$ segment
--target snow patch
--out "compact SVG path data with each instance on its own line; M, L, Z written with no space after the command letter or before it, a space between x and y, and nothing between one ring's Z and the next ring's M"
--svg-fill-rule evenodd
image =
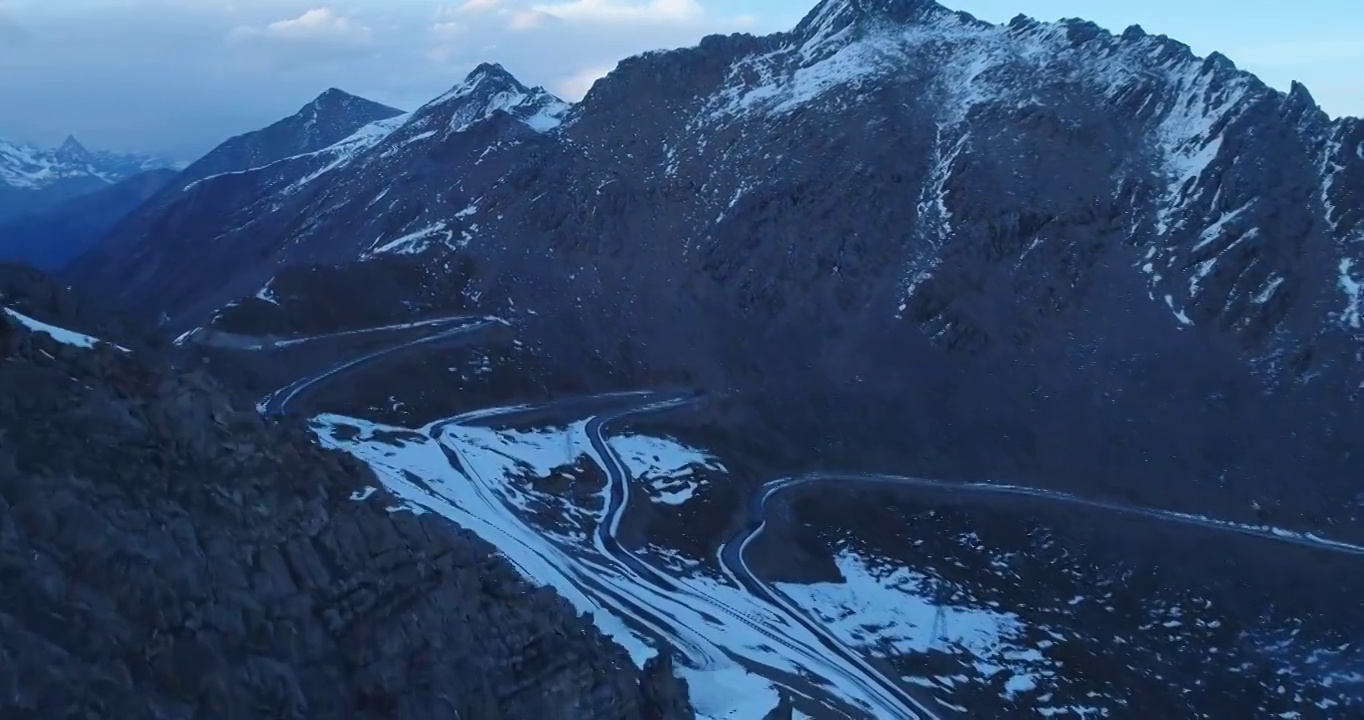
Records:
M444 233L443 243L450 244L453 239L453 232L447 229L447 224L443 221L439 221L431 225L396 238L378 247L374 247L365 253L363 257L368 258L383 254L417 254L427 249L432 244L429 239ZM375 241L375 245L382 242L382 238Z
M585 421L561 429L499 430L462 424L507 411L492 409L413 430L333 415L315 417L312 427L323 446L344 450L367 462L404 509L419 513L435 512L491 542L522 575L533 582L553 587L579 611L590 613L597 626L623 646L638 666L656 653L653 638L664 638L687 658L679 671L692 683L692 695L703 717L739 720L761 716L777 704L770 681L746 671L743 662L827 684L833 693L882 717L904 714L866 683L861 671L830 655L826 641L737 583L701 574L695 564L690 572L666 572L661 568L675 566L623 549L612 550L595 531L589 539L541 525L529 511L536 499L524 490L526 473L546 473L583 454L603 466L587 438ZM620 521L618 516L596 518L596 528L613 527ZM628 502L629 485L622 489Z
M106 341L87 335L69 330L43 322L6 307L4 312L33 332L47 334L58 342L75 347L90 349ZM124 352L130 352L126 347L114 346Z
M1339 271L1338 285L1346 297L1346 306L1341 316L1342 321L1350 327L1359 330L1364 322L1364 284L1352 275L1354 263L1353 259L1342 259L1338 267Z
M725 467L716 459L701 451L688 447L670 439L634 434L626 434L609 437L607 443L619 457L633 477L646 486L652 502L668 505L680 505L689 501L705 482L696 476L697 468L725 472Z

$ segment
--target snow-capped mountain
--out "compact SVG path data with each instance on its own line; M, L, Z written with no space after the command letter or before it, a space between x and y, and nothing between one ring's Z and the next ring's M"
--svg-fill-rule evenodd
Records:
M572 108L485 65L457 88L410 115L369 126L338 145L243 173L204 179L148 223L116 232L120 255L101 255L72 276L187 330L229 302L253 295L284 267L419 254L433 272L462 257L473 274L461 301L499 308L563 367L591 357L635 378L672 377L747 393L753 438L800 438L789 450L852 466L965 477L1027 478L1185 507L1274 508L1303 523L1333 516L1364 469L1353 440L1364 430L1358 399L1364 372L1364 122L1327 117L1301 85L1280 93L1218 54L1201 59L1179 42L1132 27L1117 35L1079 20L990 24L926 0L824 0L790 33L705 38L698 47L626 59Z
M44 210L62 201L103 188L143 172L160 169L181 169L185 164L152 155L91 151L70 135L57 149L47 149L15 143L0 138L0 218Z

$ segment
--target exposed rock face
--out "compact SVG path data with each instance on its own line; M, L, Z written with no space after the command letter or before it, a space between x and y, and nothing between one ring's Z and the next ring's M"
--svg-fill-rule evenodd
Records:
M690 720L696 718L688 697L688 687L686 682L677 677L673 664L672 649L665 647L660 654L646 661L643 670L642 694L654 718L686 718Z
M200 371L170 372L141 351L128 353L107 344L78 348L28 330L0 312L0 589L0 716L7 718L455 718L690 718L684 692L652 669L641 675L623 653L551 591L530 587L483 542L431 514L389 513L383 491L360 503L351 496L378 481L350 458L321 450L300 427L268 423ZM19 294L0 292L0 305L24 303L28 312L41 301L31 287Z
M179 330L198 326L229 301L254 294L282 265L344 262L410 251L437 270L467 254L472 272L461 297L516 319L521 335L563 367L581 367L589 357L641 380L665 375L741 392L747 404L738 432L782 440L801 461L941 476L1043 483L1252 520L1252 499L1284 523L1318 524L1355 495L1364 460L1356 447L1364 422L1358 399L1364 372L1364 122L1327 117L1300 85L1278 93L1218 54L1199 59L1180 43L1133 28L1114 35L1083 21L985 23L924 0L825 0L789 34L708 38L695 48L630 58L597 84L558 128L531 128L527 113L495 112L495 92L441 116L485 120L396 129L382 142L333 166L305 191L290 190L319 170L311 166L201 186L99 278L133 307L169 315Z
M780 696L778 705L763 718L763 720L792 720L793 714L793 709L788 695L783 691Z

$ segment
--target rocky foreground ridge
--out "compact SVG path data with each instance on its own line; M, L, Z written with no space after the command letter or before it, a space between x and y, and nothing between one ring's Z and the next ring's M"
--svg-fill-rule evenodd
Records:
M298 425L266 421L200 368L173 368L155 347L114 321L103 319L28 269L3 265L0 275L0 434L0 718L41 718L690 718L684 683L673 678L666 658L639 672L625 655L552 591L529 586L484 542L434 516L391 511L369 470L346 455L321 450ZM31 328L34 319L104 335L121 343L83 347Z

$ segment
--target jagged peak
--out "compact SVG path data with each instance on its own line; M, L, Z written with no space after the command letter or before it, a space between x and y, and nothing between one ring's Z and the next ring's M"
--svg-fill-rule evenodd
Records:
M353 108L387 109L392 111L396 116L400 111L331 86L306 104L296 113L295 117L315 118L320 113L332 113Z
M498 62L484 62L475 67L464 79L435 101L440 102L456 98L468 96L476 92L493 93L504 91L527 93L532 92Z
M86 164L95 162L97 156L89 150L72 135L68 135L61 145L56 149L54 154L56 158L65 163L78 164Z
M491 80L500 80L520 84L516 78L499 63L493 62L483 62L476 66L466 77L465 82L476 82L484 79Z
M529 87L525 85L499 63L491 62L484 62L475 67L461 82L442 95L427 104L428 108L444 104L452 100L476 97L482 102L491 101L497 95L507 93L519 95L541 102L565 103L541 86Z
M796 36L828 36L854 25L869 23L922 24L930 23L943 18L956 16L975 20L971 16L951 10L932 0L823 0L809 13L801 21L793 31Z
M62 150L74 150L85 151L86 149L75 137L74 135L68 135L59 147Z
M341 108L356 104L371 102L335 87L331 87L321 93L301 109L301 113L315 112L321 109Z
M335 87L330 87L319 95L314 101L314 103L340 102L361 99L354 95Z

